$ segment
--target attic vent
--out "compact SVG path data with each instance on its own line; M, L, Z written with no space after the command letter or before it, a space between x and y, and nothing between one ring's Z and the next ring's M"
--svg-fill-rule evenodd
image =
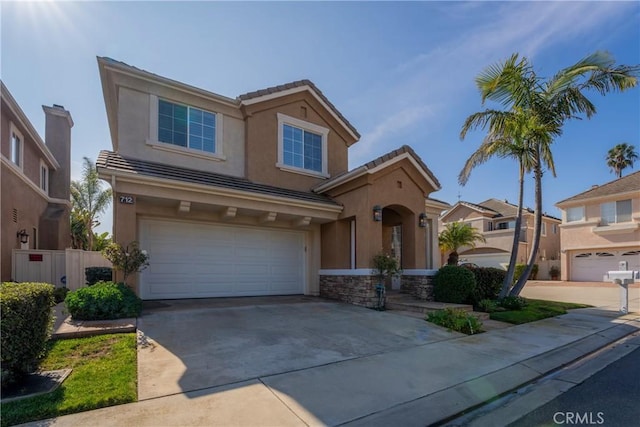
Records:
M305 106L301 106L300 109L300 116L304 118L307 118L307 108Z
M12 218L14 223L17 223L18 221L18 213L17 209L14 208L12 214Z

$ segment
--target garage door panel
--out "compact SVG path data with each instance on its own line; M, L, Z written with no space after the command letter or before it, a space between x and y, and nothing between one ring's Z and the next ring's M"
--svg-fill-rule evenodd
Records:
M627 261L629 270L638 270L640 267L640 254L635 250L620 251L608 250L585 250L587 251L576 252L571 255L571 281L592 281L601 282L606 280L604 276L606 275L608 271L619 270L619 261Z
M150 266L141 275L142 299L185 298L262 295L302 294L304 289L304 235L300 232L214 224L197 224L157 220L141 220L141 246L150 253Z

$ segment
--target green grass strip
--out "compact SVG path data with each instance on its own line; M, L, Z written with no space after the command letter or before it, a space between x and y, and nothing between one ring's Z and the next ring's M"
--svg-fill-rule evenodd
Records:
M515 324L522 324L560 315L565 314L571 309L586 308L591 306L581 304L541 300L527 299L527 305L521 310L494 312L490 314L490 319Z
M8 402L1 405L1 423L2 427L120 404L137 401L137 371L136 334L130 333L97 336L85 338L59 340L50 342L50 349L40 365L41 371L73 368L71 374L58 389L51 393L17 401Z

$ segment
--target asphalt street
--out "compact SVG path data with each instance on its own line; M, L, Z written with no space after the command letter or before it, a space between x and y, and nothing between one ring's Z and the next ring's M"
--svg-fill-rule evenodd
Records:
M509 425L511 427L530 427L564 425L634 426L640 425L640 347L615 362L575 387Z

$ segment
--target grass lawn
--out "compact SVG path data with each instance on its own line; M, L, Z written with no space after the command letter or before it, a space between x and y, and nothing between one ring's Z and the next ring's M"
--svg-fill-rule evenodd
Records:
M40 370L52 370L70 368L74 370L60 387L51 393L21 400L1 404L1 426L6 426L114 405L131 402L137 400L137 371L136 334L130 333L97 336L85 338L59 340L50 342L50 347L46 356L40 366Z
M515 324L521 324L556 316L566 314L568 310L573 309L591 307L587 305L572 303L549 301L531 299L527 299L527 305L521 310L504 311L500 312L494 312L490 314L490 319Z

